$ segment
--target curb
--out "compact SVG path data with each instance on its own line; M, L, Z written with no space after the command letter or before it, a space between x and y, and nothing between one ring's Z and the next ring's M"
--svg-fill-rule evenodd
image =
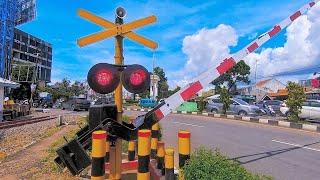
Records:
M231 115L217 114L202 112L196 112L178 111L172 111L173 114L184 114L202 116L213 117L230 119L235 120L250 122L262 124L266 125L284 127L293 129L297 129L314 132L320 132L320 126L317 125L307 124L292 122L277 120L275 120L264 118L249 117L245 116ZM147 112L153 109L138 109L128 108L124 108L124 110L132 111L136 111Z

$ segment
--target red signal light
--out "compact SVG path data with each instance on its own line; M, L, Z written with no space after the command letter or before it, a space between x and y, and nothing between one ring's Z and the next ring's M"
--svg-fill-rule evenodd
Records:
M95 65L89 70L87 77L87 80L90 87L96 92L102 94L106 94L110 93L115 90L118 85L120 81L120 74L117 68L110 64L104 63L100 63Z
M123 85L125 88L127 90L132 93L141 93L145 91L149 88L150 84L150 77L149 73L144 67L140 65L135 64L133 65L127 66L127 67L124 71L121 78Z
M130 76L130 83L134 85L135 86L141 85L145 80L146 79L146 75L145 71L144 71L140 69L137 70L133 72L132 73Z
M108 70L102 70L96 74L96 78L98 83L103 86L109 85L110 84L113 77L112 72L111 72Z

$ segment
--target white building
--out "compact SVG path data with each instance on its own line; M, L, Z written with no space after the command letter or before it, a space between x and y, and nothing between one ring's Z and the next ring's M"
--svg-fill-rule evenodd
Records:
M266 79L268 80L263 80L256 83L256 84L241 88L237 91L242 95L252 95L256 96L256 100L259 101L263 99L268 93L276 93L279 91L277 90L285 89L286 87L286 85L275 79Z
M155 75L150 75L150 82L151 80L150 85L150 97L154 99L156 99L156 98L158 95L158 83L160 80L159 76Z

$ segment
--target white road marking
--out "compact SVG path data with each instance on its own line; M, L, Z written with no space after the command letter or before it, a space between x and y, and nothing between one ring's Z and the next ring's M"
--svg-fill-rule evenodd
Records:
M179 124L184 125L197 127L201 127L201 128L205 126L202 126L194 124L185 123L177 122L172 122L175 124Z
M317 149L304 146L299 144L295 144L287 142L280 141L276 140L272 140L272 142L275 142L288 145L296 147L300 147L301 148L310 150L320 152L320 149Z

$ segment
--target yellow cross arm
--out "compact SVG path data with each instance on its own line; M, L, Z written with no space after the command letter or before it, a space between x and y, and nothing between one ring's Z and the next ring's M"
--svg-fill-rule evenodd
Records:
M88 45L112 36L118 35L120 34L129 38L132 40L137 42L152 49L156 49L159 45L155 42L137 34L131 31L131 29L133 29L152 23L156 21L156 17L154 16L149 16L149 17L134 21L130 23L123 25L117 26L113 23L109 21L90 12L83 9L79 9L77 13L78 15L79 16L89 21L108 29L104 31L93 34L79 39L77 44L81 47Z
M81 47L94 43L100 41L109 37L116 36L118 33L118 29L119 28L115 27L110 29L109 30L96 33L82 38L78 39L77 44Z
M136 20L135 21L119 26L121 27L121 31L122 33L126 33L132 30L146 25L157 21L156 16L152 15L154 16L150 16L142 19Z
M132 40L137 42L152 49L157 49L158 45L157 43L144 37L132 32L127 32L129 33L126 33L123 35L131 39Z
M79 9L77 13L78 15L79 16L96 24L106 28L111 28L116 26L115 24L98 16L97 16L90 12L82 9Z

